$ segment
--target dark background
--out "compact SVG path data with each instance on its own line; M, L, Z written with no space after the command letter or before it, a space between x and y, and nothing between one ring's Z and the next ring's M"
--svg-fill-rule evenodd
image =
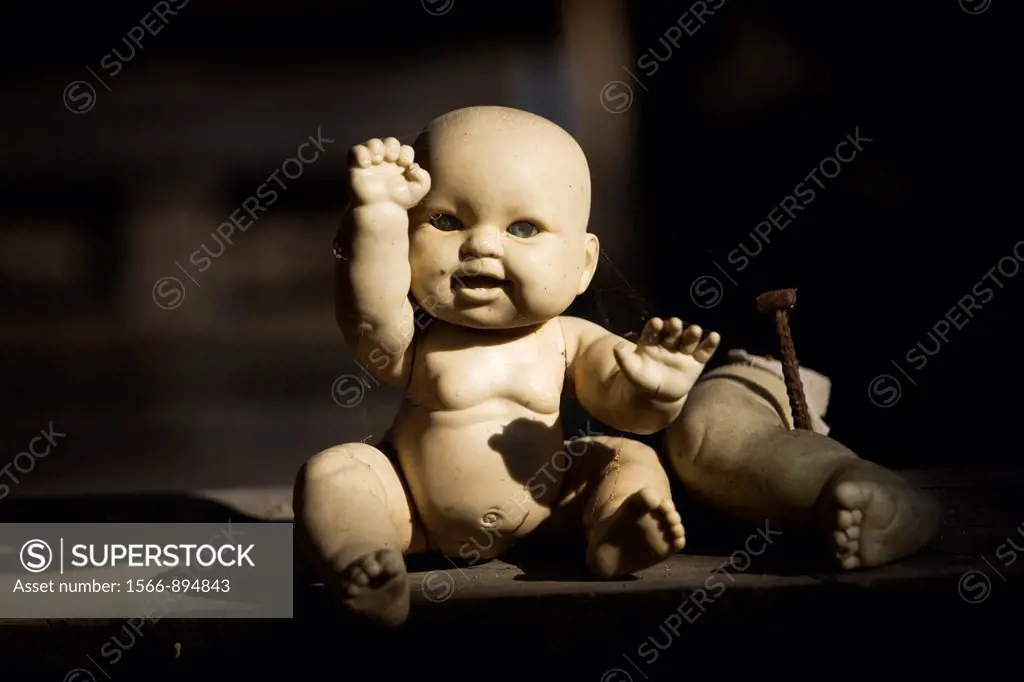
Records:
M13 3L3 9L5 68L0 119L0 467L50 423L67 436L10 494L288 486L303 459L334 443L382 436L399 396L373 385L357 407L341 407L333 390L337 377L358 372L333 325L330 243L344 200L345 150L368 137L411 137L430 118L461 105L502 104L532 110L561 124L580 139L591 161L595 187L593 222L606 256L592 291L580 300L577 311L621 334L637 330L648 314L675 315L722 333L727 346L777 354L777 340L754 308L754 297L765 289L794 286L800 290L794 325L799 359L832 378L831 434L867 458L902 468L1015 465L1016 447L1002 443L1001 431L1016 418L1020 371L1015 334L1024 276L1013 278L917 372L905 357L1023 236L1008 203L1016 187L1015 79L1011 79L1004 1L973 15L954 0L895 8L890 3L726 1L693 36L683 34L669 56L661 39L691 3L566 0L562 3L276 2L192 0L111 77L99 63L141 19L154 3L68 4ZM220 223L317 129L336 142L202 274L187 261ZM740 272L726 260L778 203L856 128L872 140L783 232ZM89 111L72 113L61 95L75 79L91 83L96 99ZM185 297L173 310L159 307L153 285L167 275L180 277ZM636 63L651 48L665 60L646 76Z
M753 301L759 292L786 286L800 289L793 329L801 362L832 377L831 434L867 458L900 467L1016 465L1019 450L1002 439L1019 412L1020 363L1014 362L1023 279L999 277L1005 289L988 280L993 296L969 321L960 314L939 350L929 332L1024 237L1010 219L1013 176L1004 162L1017 147L1013 129L1016 95L1008 85L1008 45L996 30L1003 8L997 3L976 16L965 12L985 5L951 2L902 4L802 3L729 3L691 41L692 48L654 74L643 102L645 204L653 209L647 221L656 232L659 303L688 311L687 285L694 275L716 275L725 291L719 306L692 313L737 345L777 354L777 341L755 319ZM822 189L807 181L818 197L741 272L731 271L735 286L710 261L729 269L727 254L742 242L756 254L752 228L846 136L857 130L874 141ZM641 34L652 35L667 9L641 21ZM905 357L918 343L931 355L912 364ZM1018 274L1013 263L1005 262L1008 274Z

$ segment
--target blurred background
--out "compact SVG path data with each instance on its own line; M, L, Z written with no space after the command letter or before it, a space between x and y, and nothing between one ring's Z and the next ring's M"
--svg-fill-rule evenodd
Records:
M1024 234L1009 207L1017 136L1008 42L996 37L1007 3L990 0L950 0L898 8L889 3L575 0L506 4L464 0L343 1L171 0L59 7L26 2L4 5L5 68L0 115L0 467L7 466L42 431L56 431L50 453L6 468L11 494L215 489L289 485L302 460L333 443L381 438L400 397L362 374L345 349L333 321L330 244L343 206L347 149L366 138L393 135L408 142L430 118L463 105L496 104L527 109L554 120L578 137L590 160L595 185L592 224L605 253L595 285L572 310L623 334L639 330L648 315L676 316L722 333L726 346L779 355L772 325L755 314L754 298L767 288L798 287L794 332L800 361L832 377L831 434L867 458L897 467L1006 467L1016 463L1017 445L1002 442L999 427L1017 419L1020 371L1015 334L1024 281Z

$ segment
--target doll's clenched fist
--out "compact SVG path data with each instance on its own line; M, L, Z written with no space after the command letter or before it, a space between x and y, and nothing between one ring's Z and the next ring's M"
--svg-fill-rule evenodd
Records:
M397 139L390 137L382 141L375 138L353 148L350 157L350 183L357 205L391 203L406 211L420 202L430 189L431 181L429 174L414 161L414 152L411 146L401 144Z
M702 340L703 330L698 326L692 325L685 327L679 318L671 318L666 322L659 318L651 318L647 323L635 348L628 341L616 347L614 353L619 367L626 378L640 389L653 395L656 399L669 402L681 399L687 395L720 343L720 336L715 332L710 333Z

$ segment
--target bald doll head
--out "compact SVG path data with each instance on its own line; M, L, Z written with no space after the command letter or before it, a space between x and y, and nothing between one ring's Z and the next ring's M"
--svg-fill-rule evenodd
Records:
M550 121L530 113L502 107L472 107L451 112L432 121L415 142L417 161L431 173L431 192L410 213L410 260L413 298L423 309L445 322L478 328L513 328L539 323L558 316L588 287L596 267L599 247L597 237L587 232L591 192L589 168L583 150L569 134Z

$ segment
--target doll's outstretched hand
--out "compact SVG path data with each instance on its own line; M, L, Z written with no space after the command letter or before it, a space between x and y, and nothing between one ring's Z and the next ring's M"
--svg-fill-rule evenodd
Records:
M411 146L401 144L396 138L390 137L384 140L372 139L363 144L353 147L350 157L350 184L358 205L391 203L406 211L420 202L430 189L431 179L427 171L414 162L414 152Z
M622 343L614 349L615 358L625 378L642 391L652 394L655 399L670 402L681 399L687 395L720 343L720 336L715 332L710 333L702 340L702 329L695 325L685 327L679 318L671 318L666 322L659 318L650 318L647 323L635 348L628 342Z

